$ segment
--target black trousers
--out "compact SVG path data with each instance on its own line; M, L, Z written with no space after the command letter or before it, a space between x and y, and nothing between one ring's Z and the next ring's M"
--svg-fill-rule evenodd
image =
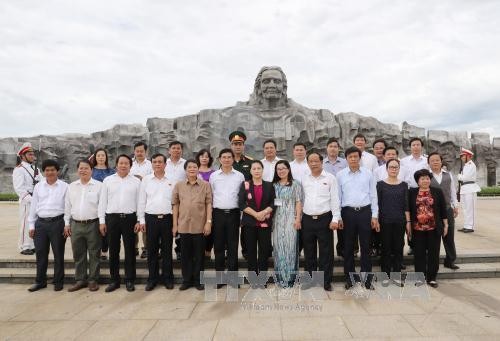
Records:
M271 246L271 237L272 229L268 227L264 228L252 226L245 226L243 230L245 235L245 239L247 244L248 264L248 271L252 271L257 274L268 270L268 261L269 255L272 251Z
M208 234L210 235L204 236L205 244L205 251L207 252L211 252L213 248L214 242L214 240L213 233Z
M248 253L247 244L246 239L245 226L241 226L240 241L242 255L244 255Z
M203 233L198 234L180 233L181 257L181 263L183 282L184 284L193 285L200 285L200 273L204 268L204 256L205 242Z
M225 210L214 208L213 211L213 227L214 241L215 267L216 271L225 271L225 252L227 249L227 269L230 271L238 271L238 244L239 236L240 214L239 209Z
M305 259L305 269L312 277L312 271L322 271L324 274L324 285L331 284L333 272L333 231L329 228L332 218L331 212L328 213L316 219L303 213L302 222L302 235ZM319 263L318 260L318 246L319 248Z
M425 231L421 231L413 230L413 239L415 272L420 272L424 274L427 281L435 281L436 279L439 267L439 255L441 239L441 236L436 229L435 230Z
M448 232L446 236L442 237L444 249L445 249L446 255L444 263L448 265L454 263L457 257L456 253L455 240L454 242L455 222L453 208L448 208L447 210L448 228Z
M66 240L63 235L65 222L64 222L62 214L58 219L51 221L43 221L39 219L35 222L35 231L34 242L36 253L36 261L37 265L36 276L36 283L43 284L47 284L47 274L49 250L51 247L54 257L54 284L62 284L64 281L64 260L65 244Z
M344 245L344 230L339 229L339 230L336 231L337 237L337 242L336 246L337 254L343 257ZM354 253L358 253L359 251L359 241L357 237L355 244L354 245Z
M371 238L371 248L374 250L381 250L381 237L380 232L376 232L376 231L372 229Z
M109 246L107 233L103 236L101 236L102 243L101 250L101 251L105 253L109 251L108 250Z
M163 283L173 283L172 244L173 243L172 228L173 224L172 219L172 214L167 214L160 218L156 215L145 214L148 258L147 259L149 273L148 282L156 284L160 281ZM161 278L159 272L159 264L158 253L161 248L162 260L161 258L162 265Z
M106 222L109 241L109 262L111 281L115 283L120 283L120 276L119 271L120 257L121 239L123 239L125 258L125 281L135 281L136 275L135 237L134 226L138 220L135 213L131 214L106 214Z
M372 215L370 206L366 206L359 210L348 207L343 207L341 210L341 214L344 226L344 273L348 282L352 281L351 280L348 273L355 272L354 253L355 244L358 238L361 252L360 260L361 266L361 272L372 272L372 264L370 254L371 230L371 217Z
M387 222L381 221L381 227L380 231L382 256L381 259L381 270L390 276L390 272L401 272L402 255L404 246L405 222L404 221L400 222Z

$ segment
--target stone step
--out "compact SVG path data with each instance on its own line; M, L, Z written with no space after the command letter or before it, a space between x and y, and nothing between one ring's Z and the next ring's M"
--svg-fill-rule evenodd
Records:
M487 263L466 263L460 264L460 269L454 271L441 266L438 275L438 279L454 279L477 278L487 278L500 277L500 262L489 262ZM30 267L20 268L5 268L0 268L0 283L9 283L30 284L34 282L35 278L35 269ZM142 284L146 283L149 272L145 269L138 268L136 284ZM334 269L334 282L344 282L344 274L339 266ZM74 269L67 269L65 272L65 283L74 283ZM101 272L101 283L108 283L110 279L109 272L105 270ZM175 284L181 283L181 273L179 268L174 270ZM49 282L53 276L53 269L51 265L48 270ZM406 272L413 272L413 266L408 266ZM374 272L380 271L380 267L376 266L373 269ZM122 268L120 274L124 277Z
M466 254L457 256L456 264L483 263L495 263L500 262L500 254ZM27 256L26 258L6 259L0 259L0 269L5 268L36 268L36 261L34 256ZM136 269L147 269L147 260L137 257L136 262ZM73 259L65 258L65 269L74 269L74 263ZM212 260L205 260L205 269L212 269L216 266L212 256ZM334 267L343 267L343 258L335 256L334 261ZM405 256L403 260L405 265L413 265L413 256ZM247 261L241 257L239 260L239 269L247 269ZM380 265L380 257L372 257L372 263L375 267ZM105 269L109 268L109 260L101 261L101 269ZM173 265L175 269L180 269L180 261L176 260L174 255ZM305 267L304 258L300 257L300 267ZM269 262L269 266L271 269L274 265L272 257ZM443 264L445 256L441 254L440 259L440 263ZM356 266L359 266L359 256L355 258ZM49 259L49 267L53 267L53 259ZM123 266L124 260L120 259L121 266Z

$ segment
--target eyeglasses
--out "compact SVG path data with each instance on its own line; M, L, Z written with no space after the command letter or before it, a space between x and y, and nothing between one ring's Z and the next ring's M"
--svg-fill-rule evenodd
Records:
M401 167L397 166L389 166L388 169L395 170L397 170Z

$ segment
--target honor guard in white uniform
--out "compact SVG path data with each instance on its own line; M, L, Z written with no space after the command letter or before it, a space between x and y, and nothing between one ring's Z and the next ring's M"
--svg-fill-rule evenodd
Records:
M21 160L20 164L13 170L13 186L15 191L19 198L19 211L20 217L19 236L18 247L22 255L32 255L35 253L35 249L33 239L29 237L28 219L31 200L35 184L39 182L43 178L40 173L39 169L34 165L35 157L34 151L30 143L26 142L21 147L17 154Z
M477 194L481 189L476 182L477 174L476 166L472 160L473 152L467 149L463 148L461 150L460 157L463 163L463 167L460 173L457 177L459 181L460 193L460 201L462 205L464 216L464 227L458 231L467 233L474 232L476 208Z

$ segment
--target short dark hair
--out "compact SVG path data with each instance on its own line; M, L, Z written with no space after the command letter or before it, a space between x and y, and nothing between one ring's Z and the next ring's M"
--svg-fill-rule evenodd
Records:
M352 147L347 148L345 152L344 152L346 159L350 154L354 153L357 153L361 159L362 154L361 150L358 148L354 146L350 146Z
M184 170L188 170L187 169L188 164L192 163L198 166L196 167L199 167L199 165L197 161L198 160L192 159L188 159L184 164Z
M288 181L287 186L291 186L293 181L293 176L291 171L291 167L288 161L286 160L279 160L276 164L275 166L274 175L272 182L274 183L278 183L280 180L280 178L277 173L277 166L281 164L285 165L286 167L289 171L287 178Z
M396 153L396 155L399 155L399 153L397 149L393 146L389 146L385 147L383 151L383 155L385 155L387 151L392 150L394 150Z
M97 164L96 157L97 153L101 151L104 152L105 156L106 156L106 160L105 162L106 168L110 168L109 165L109 159L107 150L103 148L99 148L95 150L95 151L91 157L92 166L95 167Z
M147 151L148 147L146 143L142 141L137 142L135 143L133 148L134 150L139 147L142 146L143 146L145 151Z
M295 144L294 142L293 149L295 149L295 147L300 146L304 147L304 149L307 149L306 145L304 144L306 143L300 142L296 142Z
M275 148L277 148L277 144L275 140L271 139L266 139L268 140L265 140L262 146L264 147L267 143L271 143L273 144Z
M389 163L393 161L397 162L399 166L400 164L400 160L396 159L393 158L393 159L388 160L386 163L386 169L388 169Z
M358 133L354 136L353 141L354 143L356 139L359 138L363 138L366 144L367 141L365 136L361 133Z
M115 162L116 166L118 165L119 159L123 157L126 158L129 162L131 168L133 163L133 162L131 157L129 155L125 154L121 154L119 155L118 155Z
M378 139L377 139L373 142L372 146L374 149L375 144L379 143L383 143L384 144L384 148L386 148L388 146L386 141L384 140L386 139L380 138Z
M440 158L441 162L443 162L443 159L441 154L436 151L431 153L427 156L428 165L429 163L429 159L430 161L431 156L438 155Z
M60 170L60 166L58 162L55 160L51 159L47 159L42 162L42 171L45 171L47 167L56 167L54 168L58 171Z
M173 140L175 141L171 141L169 144L169 148L170 148L175 145L180 145L182 150L183 146L181 142L177 140Z
M264 168L263 163L259 160L252 160L250 163L250 169L253 165L254 164L258 164L263 168Z
M156 153L151 156L151 161L156 158L158 157L162 157L163 158L163 162L166 163L167 159L165 155L161 153Z
M411 146L411 144L415 141L419 141L422 147L423 145L423 140L421 138L417 137L414 137L410 139L409 142L409 146Z
M321 162L323 161L323 155L316 149L310 149L312 150L308 151L306 158L307 161L309 161L310 156L314 154L318 155Z
M332 137L328 139L326 146L330 145L332 143L336 143L339 148L340 148L340 144L337 138L333 137Z
M422 177L427 176L431 179L433 178L433 176L431 172L429 170L425 169L420 169L414 173L414 178L417 184L418 184L419 179Z
M76 167L78 171L78 167L79 168L81 163L83 163L88 164L91 169L93 168L92 163L87 159L79 159L76 166Z
M198 166L200 166L200 160L201 156L203 156L206 152L208 155L209 160L208 165L209 169L212 165L214 160L209 150L207 149L202 149L196 154L195 159L198 163Z
M217 157L221 158L222 155L226 153L232 154L231 155L234 159L234 152L229 148L225 148L223 149L219 152L219 156Z

